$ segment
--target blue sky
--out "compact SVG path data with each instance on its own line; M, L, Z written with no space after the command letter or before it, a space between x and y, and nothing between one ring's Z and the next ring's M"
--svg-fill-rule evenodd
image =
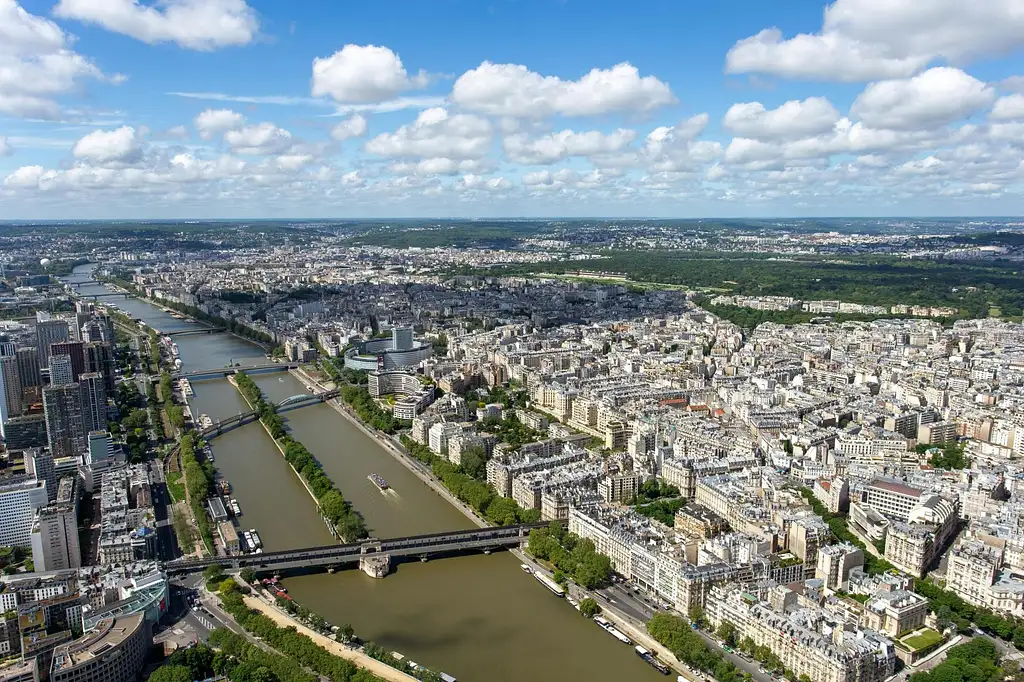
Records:
M513 0L362 3L330 1L192 0L0 0L0 214L5 218L600 216L1011 215L1022 213L1024 165L1024 11L1019 0L864 0L702 3L647 1Z

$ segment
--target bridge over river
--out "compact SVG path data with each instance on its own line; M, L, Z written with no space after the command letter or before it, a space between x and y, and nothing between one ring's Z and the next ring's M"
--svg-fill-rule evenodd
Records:
M299 368L299 363L292 362L290 363L269 363L246 366L234 366L173 372L172 377L176 379L185 378L193 380L224 378L243 372L250 374L284 371ZM201 334L212 333L205 330L190 331L188 333Z
M486 551L519 546L526 541L531 530L549 526L547 522L500 527L453 531L385 540L370 539L355 543L265 553L201 559L180 559L165 564L165 570L172 574L200 573L212 565L229 566L233 569L252 568L256 570L288 571L324 567L339 567L375 555L386 555L391 558L411 558L422 560L435 556L455 554L471 551Z

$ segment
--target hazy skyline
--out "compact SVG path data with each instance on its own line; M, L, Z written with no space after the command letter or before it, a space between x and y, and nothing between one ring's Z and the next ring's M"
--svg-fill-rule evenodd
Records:
M834 3L636 3L560 0L345 5L326 1L167 0L161 4L128 0L0 0L0 206L6 219L211 217L536 216L756 216L1013 215L1024 213L1024 79L1020 49L1024 43L1024 15L1017 0L838 0Z

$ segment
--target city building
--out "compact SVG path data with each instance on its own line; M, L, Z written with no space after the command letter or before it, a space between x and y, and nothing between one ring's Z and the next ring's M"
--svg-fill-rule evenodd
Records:
M51 376L50 381L51 385L77 382L81 374L85 372L85 362L84 345L82 341L78 340L69 340L51 344L50 348ZM65 356L69 358L71 365L71 379L67 381L56 381L53 375L52 362L53 358L58 356Z
M50 682L133 682L139 678L152 644L151 626L140 613L122 617L105 619L80 639L54 649L49 678Z
M72 477L61 478L55 501L39 509L31 532L31 542L33 563L37 572L44 572L80 568L82 563L78 532L78 490L77 479Z
M56 343L64 342L70 340L70 330L66 320L56 319L45 313L37 312L36 332L37 344L36 342L37 360L40 368L48 367L51 353L51 346Z
M82 394L83 425L87 433L97 431L105 431L107 427L107 394L105 380L101 373L82 373L79 378L79 382Z
M46 387L43 391L43 402L49 446L55 458L80 455L86 450L86 433L82 402L82 391L78 383Z
M56 499L58 488L58 479L55 460L52 454L48 450L41 448L36 448L25 452L24 463L26 473L45 483L46 487L48 500L52 502Z
M28 476L18 479L0 480L0 546L9 547L23 547L27 548L31 546L31 536L36 510L48 503L46 484Z
M345 366L356 370L373 371L380 369L384 370L415 366L432 356L432 345L428 342L415 342L412 337L412 329L397 328L392 330L391 338L372 339L360 342L345 352Z

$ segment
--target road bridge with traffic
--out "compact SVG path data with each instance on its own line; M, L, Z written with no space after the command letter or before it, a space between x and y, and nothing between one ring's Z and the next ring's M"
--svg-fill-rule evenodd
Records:
M235 569L250 568L260 571L279 572L320 568L340 568L372 556L388 556L391 560L400 559L426 560L430 558L474 551L489 551L520 546L527 541L530 531L549 526L547 522L500 527L478 528L383 540L369 539L361 542L264 553L200 559L180 559L165 564L165 570L171 574L184 574L201 572L213 564Z

